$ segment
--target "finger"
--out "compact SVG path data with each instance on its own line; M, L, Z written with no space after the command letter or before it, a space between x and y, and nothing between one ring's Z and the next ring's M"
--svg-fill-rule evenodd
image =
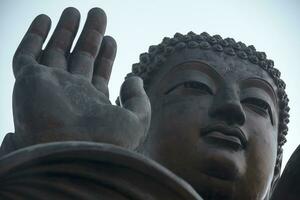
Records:
M74 49L70 58L69 67L69 71L72 73L81 75L89 80L92 80L93 68L95 59L98 53L105 30L106 26L106 16L104 11L99 8L94 8L89 11L87 19L82 32Z
M33 21L21 42L15 53L13 60L13 67L14 75L16 76L23 65L33 64L37 63L37 59L39 56L41 52L42 46L46 38L51 26L51 19L47 16L42 14L42 15L37 16Z
M114 60L116 55L117 47L116 41L111 37L109 36L105 36L102 41L101 47L97 57L95 61L92 82L94 86L108 97L109 97L108 85Z
M67 60L66 58L70 51L71 46L74 39L76 35L79 25L80 15L79 11L75 8L69 7L64 10L57 25L55 30L46 47L41 62L43 64L50 67L57 67L65 69L67 68Z
M120 95L120 102L121 106L129 110L137 116L137 117L144 126L146 132L148 129L150 124L151 112L151 107L149 99L143 88L143 83L142 79L136 76L133 76L126 79L121 88Z

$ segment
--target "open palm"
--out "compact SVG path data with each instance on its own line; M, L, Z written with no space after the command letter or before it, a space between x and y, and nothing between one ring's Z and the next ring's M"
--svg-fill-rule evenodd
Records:
M112 67L116 52L116 43L112 37L104 35L106 24L106 15L101 9L95 8L90 10L82 32L72 52L70 50L79 25L80 13L74 8L66 8L63 13L53 34L44 50L41 49L49 31L51 22L48 16L40 15L34 20L24 37L14 56L13 67L16 80L13 96L13 105L15 129L15 135L18 139L20 147L46 142L68 140L79 140L111 143L132 149L137 146L145 134L149 126L151 111L149 100L143 88L142 80L137 77L128 78L122 85L120 95L121 107L111 105L108 96L108 84Z

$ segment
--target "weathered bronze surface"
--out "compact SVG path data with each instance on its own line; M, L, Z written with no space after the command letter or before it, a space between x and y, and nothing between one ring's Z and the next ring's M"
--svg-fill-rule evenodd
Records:
M6 156L0 160L3 165L0 176L2 180L1 184L0 195L1 199L96 199L108 200L113 199L119 200L132 199L142 200L147 199L201 200L197 193L184 181L157 163L140 155L112 145L87 142L55 142L51 143L32 146L20 150Z
M17 50L13 60L13 68L16 79L13 96L13 106L15 133L7 134L1 146L0 175L0 198L8 199L193 199L268 200L288 199L292 200L300 198L299 193L299 149L295 152L280 179L280 172L282 157L282 149L287 131L289 106L284 83L280 78L280 72L273 67L273 62L266 58L265 53L256 51L253 46L247 46L230 38L224 39L217 35L211 36L205 32L199 35L191 32L186 35L175 34L174 38L165 38L161 44L150 47L148 53L141 54L139 63L133 65L133 71L128 75L121 88L117 106L111 104L109 98L108 83L117 48L115 40L109 36L105 36L106 15L101 9L95 8L90 11L82 32L72 52L70 50L79 25L79 12L73 8L67 8L63 13L59 22L45 49L41 49L50 28L50 19L45 15L38 16L33 22Z

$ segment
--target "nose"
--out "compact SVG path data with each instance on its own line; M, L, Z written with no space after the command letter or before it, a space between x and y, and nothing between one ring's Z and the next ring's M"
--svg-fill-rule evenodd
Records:
M220 94L216 94L215 98L210 110L209 111L209 115L213 118L223 121L229 125L235 125L233 124L242 125L245 123L246 118L242 105L241 105L239 97L234 89L227 88L218 93Z

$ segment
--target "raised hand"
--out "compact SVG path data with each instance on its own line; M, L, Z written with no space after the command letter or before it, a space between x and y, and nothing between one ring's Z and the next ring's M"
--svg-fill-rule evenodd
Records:
M150 123L151 111L149 100L143 88L142 80L137 77L130 77L123 83L120 94L122 107L111 105L108 96L108 84L112 67L116 53L116 43L112 37L104 36L106 25L106 15L101 9L95 8L90 10L82 32L72 52L70 50L79 26L80 14L75 8L67 8L63 12L58 24L45 49L41 49L49 31L51 22L47 15L40 15L33 21L17 50L13 60L13 68L16 79L13 96L13 104L15 131L13 135L17 148L40 143L67 140L76 140L102 142L110 143L133 149L137 147L147 131Z

